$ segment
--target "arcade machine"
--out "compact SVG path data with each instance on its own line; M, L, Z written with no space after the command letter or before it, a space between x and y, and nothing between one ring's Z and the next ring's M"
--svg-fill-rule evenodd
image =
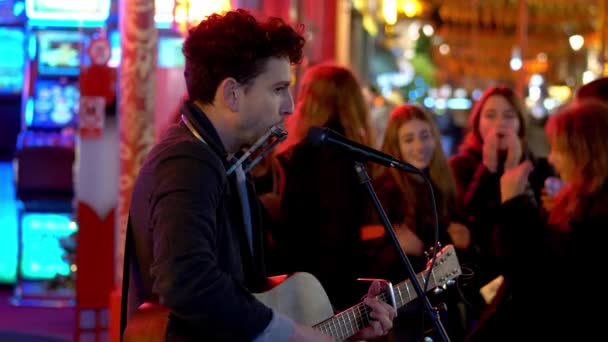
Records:
M13 178L12 160L15 150L15 141L20 130L21 104L21 94L24 80L25 40L25 6L23 0L0 0L0 154L0 233L3 237L0 241L0 284L13 284L16 279L17 230L16 211Z
M78 229L74 219L74 172L80 92L78 82L81 63L87 63L85 49L87 43L104 25L110 11L110 0L68 1L38 0L25 0L27 23L26 78L22 96L22 129L17 141L17 149L14 163L16 174L16 197L19 203L18 226L17 282L14 296L11 300L13 305L58 306L73 305L74 291L72 280L75 267L70 257L75 247L71 238Z

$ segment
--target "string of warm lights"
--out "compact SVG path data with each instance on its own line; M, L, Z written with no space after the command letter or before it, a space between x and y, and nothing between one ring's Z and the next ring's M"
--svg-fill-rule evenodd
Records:
M606 0L525 0L526 12L526 47L518 54L513 52L518 50L520 37L516 34L522 18L517 5L522 1L494 0L352 0L353 7L363 15L363 26L370 35L375 36L383 30L390 36L401 20L416 19L437 21L440 25L436 27L433 53L437 61L456 74L468 74L505 79L516 77L511 71L523 69L527 73L557 72L552 66L556 61L572 52L581 54L606 52L608 32L605 27L606 13ZM592 72L599 75L608 68L602 67L607 58L599 58L597 63L589 66Z
M197 25L202 20L213 13L227 11L231 9L231 5L230 0L174 0L173 15L174 21L173 19L174 28L183 34L186 34L190 27Z

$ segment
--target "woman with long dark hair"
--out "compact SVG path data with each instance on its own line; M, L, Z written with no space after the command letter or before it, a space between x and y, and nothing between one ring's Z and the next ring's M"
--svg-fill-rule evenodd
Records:
M475 276L476 287L481 287L503 273L497 254L497 238L495 231L497 212L500 202L500 176L507 170L516 166L524 160L531 160L536 167L529 179L526 194L539 203L545 179L553 173L545 159L535 158L529 150L527 136L527 115L522 102L512 88L501 86L486 89L471 111L469 122L469 131L459 149L459 153L451 158L450 163L456 181L458 201L462 205L463 213L467 218L467 225L471 230L471 252L474 256L470 260ZM483 302L479 300L479 306L483 307Z

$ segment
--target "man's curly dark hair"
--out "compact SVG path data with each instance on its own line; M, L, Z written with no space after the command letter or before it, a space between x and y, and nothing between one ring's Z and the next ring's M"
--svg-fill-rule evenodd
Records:
M186 61L184 74L190 99L209 104L213 102L217 88L222 80L228 77L232 77L242 84L246 84L263 72L267 59L271 57L288 58L291 64L300 64L302 57L302 51L305 41L302 34L302 26L294 28L281 19L273 17L264 22L257 21L247 10L238 9L224 14L213 14L197 26L191 29L183 45L183 51Z

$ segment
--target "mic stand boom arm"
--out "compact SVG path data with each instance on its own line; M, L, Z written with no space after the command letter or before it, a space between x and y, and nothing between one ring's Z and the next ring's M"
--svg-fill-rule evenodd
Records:
M423 301L425 310L428 312L442 341L446 342L450 341L446 331L439 317L439 313L432 306L428 298L422 289L411 264L400 245L385 211L382 206L371 184L370 178L367 172L365 165L357 161L355 163L355 169L360 182L367 190L371 198L376 211L381 220L386 232L387 232L397 250L401 260L406 269L409 279L413 286L418 297Z

